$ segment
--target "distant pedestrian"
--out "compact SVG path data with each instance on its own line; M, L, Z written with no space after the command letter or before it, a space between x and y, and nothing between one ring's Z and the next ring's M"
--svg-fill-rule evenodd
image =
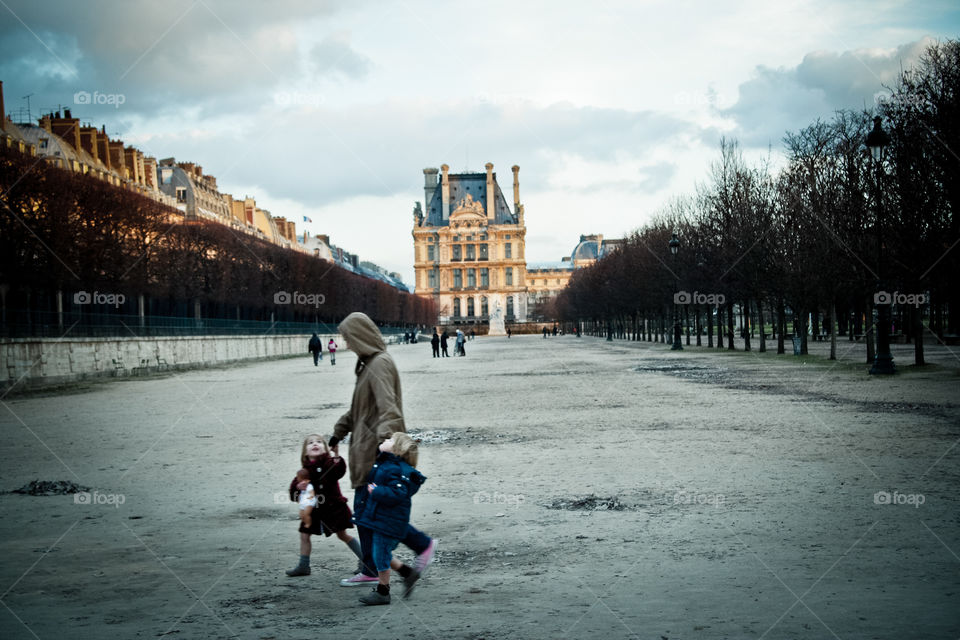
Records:
M431 339L432 355L435 358L440 357L439 344L440 346L440 338L435 328Z
M544 326L542 329L543 338L546 339L548 334L548 329Z
M559 329L557 325L555 324L553 327L552 332L554 337L556 337L558 334Z
M508 339L511 338L511 329L509 328L508 327L506 331Z
M331 338L328 343L328 349L330 356L331 366L335 366L336 363L335 356L338 346L335 342L333 338Z
M455 352L462 357L465 357L465 348L466 336L463 331L458 329L457 334L455 346Z
M308 345L308 350L313 356L315 366L318 366L318 360L322 360L322 342L316 332L310 339Z
M470 339L471 341L475 339L475 337L476 333L474 329L471 329L470 334Z
M448 340L449 334L445 328L440 338L440 344L442 352L442 357L449 357L448 350Z

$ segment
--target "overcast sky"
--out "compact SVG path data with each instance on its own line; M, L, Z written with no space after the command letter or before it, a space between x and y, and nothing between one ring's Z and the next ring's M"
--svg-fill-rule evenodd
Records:
M960 37L960 4L954 2L739 0L727 2L602 1L594 3L525 0L476 2L271 0L0 0L0 71L8 114L25 117L28 93L33 116L62 106L151 155L195 162L217 178L222 191L255 197L259 205L332 242L413 280L412 208L423 196L423 168L448 163L453 171L479 171L491 161L509 201L512 164L520 165L520 196L526 211L528 261L558 260L571 252L580 234L597 233L616 238L640 225L674 196L692 192L717 154L719 137L736 138L751 156L781 153L783 135L843 108L869 107L932 40ZM75 104L76 93L85 91L101 104Z

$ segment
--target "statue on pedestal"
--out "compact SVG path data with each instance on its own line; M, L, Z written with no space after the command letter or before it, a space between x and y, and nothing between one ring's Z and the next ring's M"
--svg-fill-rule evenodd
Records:
M499 300L497 303L494 312L490 318L488 335L493 336L502 336L506 335L503 312Z

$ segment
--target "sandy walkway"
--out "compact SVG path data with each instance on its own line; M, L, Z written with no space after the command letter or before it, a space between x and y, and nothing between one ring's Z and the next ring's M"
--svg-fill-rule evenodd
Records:
M312 577L289 579L282 572L296 561L296 508L283 497L305 433L328 431L349 401L354 358L344 351L335 366L298 359L95 385L80 394L5 399L0 422L1 489L9 491L36 479L72 481L95 489L94 504L76 504L73 496L0 495L0 638L487 638L956 638L960 633L960 446L960 379L955 368L938 367L885 379L866 377L862 366L741 353L671 352L661 345L641 345L595 339L522 337L470 341L465 359L432 360L428 344L391 347L402 374L409 430L425 432L420 468L430 478L414 502L414 523L441 540L439 559L408 602L397 597L390 607L361 608L356 601L363 591L336 586L354 564L346 547L332 539L315 542ZM894 504L877 504L876 493L886 491Z

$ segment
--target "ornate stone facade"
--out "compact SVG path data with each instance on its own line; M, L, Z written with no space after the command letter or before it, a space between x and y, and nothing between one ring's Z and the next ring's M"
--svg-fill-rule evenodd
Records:
M437 168L424 168L426 209L422 210L419 201L414 210L415 290L418 294L431 296L436 300L440 323L486 324L498 309L506 322L525 322L527 313L527 298L523 207L519 201L518 165L513 167L514 205L511 211L496 180L492 163L487 163L485 173L450 174L448 165L442 165L439 184Z

